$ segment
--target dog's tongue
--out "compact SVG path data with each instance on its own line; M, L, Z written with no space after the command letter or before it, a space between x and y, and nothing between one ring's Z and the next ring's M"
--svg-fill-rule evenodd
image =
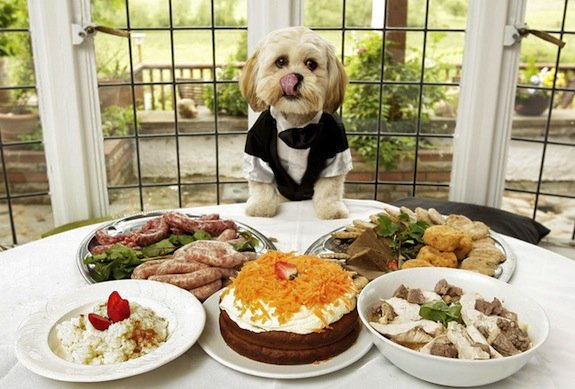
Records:
M296 87L299 81L297 76L295 74L291 73L284 76L280 79L280 83L282 90L283 94L286 95L297 96L297 92Z

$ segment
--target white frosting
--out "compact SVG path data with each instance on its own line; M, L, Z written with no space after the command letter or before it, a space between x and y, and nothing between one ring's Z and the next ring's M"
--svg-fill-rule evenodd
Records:
M325 327L321 319L310 310L303 306L286 323L281 324L278 319L274 314L275 308L271 307L262 301L261 303L264 307L271 318L265 321L259 320L262 313L260 309L255 312L247 310L242 314L242 307L236 300L233 287L228 292L219 294L221 298L219 305L220 309L224 310L228 315L240 328L254 332L277 331L283 331L301 334L307 334L315 332ZM322 312L323 316L328 324L334 323L340 319L355 308L356 300L356 293L350 292L345 297L340 298L333 303L325 306ZM349 307L346 304L346 299L352 302L353 306ZM254 320L254 315L259 319Z

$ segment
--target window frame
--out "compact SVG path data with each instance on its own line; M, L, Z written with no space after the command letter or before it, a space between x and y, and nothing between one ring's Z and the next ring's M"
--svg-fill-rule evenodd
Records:
M41 0L28 0L34 53L48 171L48 175L55 225L93 217L107 216L109 210L94 53L92 40L89 36L79 45L73 45L72 25L85 26L90 23L90 0L55 0L49 3ZM465 50L464 64L475 64L475 71L465 69L461 83L460 106L456 125L450 199L498 207L502 199L508 144L510 139L512 106L517 72L518 48L503 47L503 27L509 23L520 23L524 16L526 0L488 0L480 2L470 2L466 40L475 50ZM302 24L302 0L274 1L248 0L248 51L252 52L256 42L268 32L276 28ZM481 66L488 66L494 81L486 85ZM470 155L481 156L479 166L489 166L480 174ZM485 93L475 94L477 85L481 85ZM255 116L250 112L249 123L253 123ZM489 40L480 34L489 33ZM487 127L490 131L478 131ZM59 62L59 67L50 66Z

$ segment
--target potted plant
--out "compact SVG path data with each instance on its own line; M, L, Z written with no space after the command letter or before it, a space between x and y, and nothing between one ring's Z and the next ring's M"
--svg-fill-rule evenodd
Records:
M546 67L539 70L535 64L534 60L530 60L525 70L519 74L519 86L516 94L515 103L515 110L517 114L524 116L539 116L550 107L550 92L548 88L552 88L554 80L556 86L563 86L565 82L563 74L558 75L555 81L556 74L555 69L550 69ZM525 85L528 87L520 87Z

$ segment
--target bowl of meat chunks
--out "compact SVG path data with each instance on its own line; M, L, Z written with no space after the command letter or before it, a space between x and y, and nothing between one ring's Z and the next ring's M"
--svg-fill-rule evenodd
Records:
M506 283L484 275L459 269L427 268L415 268L385 274L371 281L362 291L358 299L358 310L361 320L371 334L375 345L388 360L407 373L420 379L437 384L462 387L483 385L499 381L512 375L520 370L546 341L549 333L549 321L543 308L524 292Z

